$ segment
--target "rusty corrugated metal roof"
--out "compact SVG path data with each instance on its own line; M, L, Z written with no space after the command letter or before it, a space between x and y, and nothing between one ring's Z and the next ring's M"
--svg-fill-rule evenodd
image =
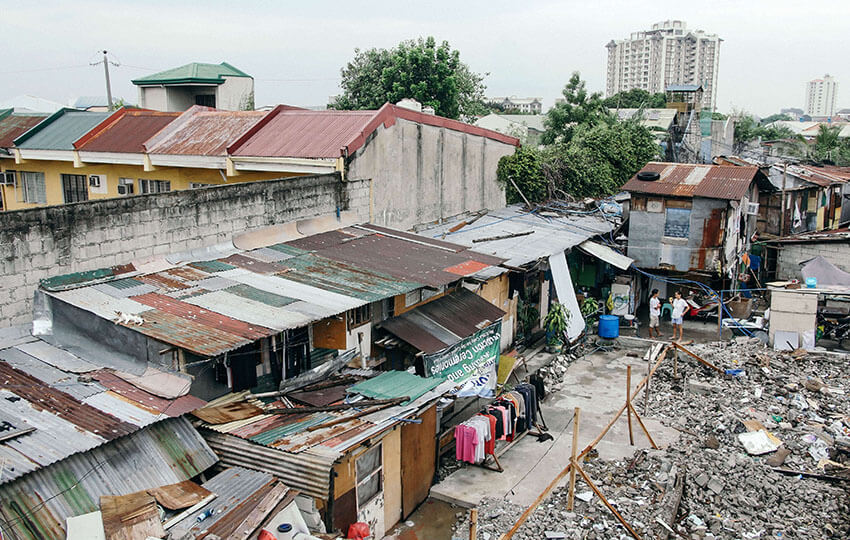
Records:
M111 117L74 143L74 147L79 151L89 152L144 153L144 143L178 117L181 113L143 110L132 110L122 109L123 113L115 118Z
M107 370L99 370L90 374L92 377L105 387L124 398L139 404L150 410L172 417L177 417L204 406L206 402L199 398L189 395L181 396L175 399L169 399L154 395L130 383Z
M152 154L165 154L219 156L225 155L227 145L251 128L268 113L261 111L224 111L194 106L181 115L144 144L145 152Z
M623 191L686 198L699 197L730 200L741 200L747 193L758 172L758 167L668 163L650 162L639 172L654 172L660 174L660 179L653 181L640 181L636 173L622 188Z
M13 141L19 136L38 124L49 115L36 113L29 114L11 113L4 117L0 117L0 148L9 148L13 146Z
M383 328L425 353L433 353L450 346L474 334L491 323L497 322L504 316L505 312L479 296L463 288L455 292L441 297L380 323Z
M133 432L137 430L137 426L122 421L96 408L86 404L59 390L48 386L38 379L12 367L7 362L0 362L0 389L5 389L30 402L36 409L45 410L73 424L79 428L102 437L107 440L111 440Z

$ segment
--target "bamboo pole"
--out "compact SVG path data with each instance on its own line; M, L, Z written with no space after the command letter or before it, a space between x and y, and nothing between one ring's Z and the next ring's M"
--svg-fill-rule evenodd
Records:
M683 346L677 343L674 343L674 346L678 349L692 357L704 365L722 374L726 373L724 371L713 364L705 360L699 356L687 349Z
M477 508L470 509L470 521L469 536L469 540L477 540L477 528L478 512Z
M572 446L570 463L574 463L576 459L578 446L579 425L580 415L580 408L576 407L574 412ZM567 510L572 511L574 506L575 484L576 476L575 467L570 468L569 491Z
M641 540L641 538L638 534L625 520L622 516L611 504L605 497L604 495L592 481L585 471L579 466L577 462L573 462L573 466L577 468L583 479L606 506L627 530L636 540Z

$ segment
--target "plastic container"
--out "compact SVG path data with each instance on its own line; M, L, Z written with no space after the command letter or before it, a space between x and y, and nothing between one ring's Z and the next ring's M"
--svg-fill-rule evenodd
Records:
M290 540L293 538L292 525L288 523L282 523L277 527L277 531L276 536L278 540Z
M817 278L815 277L809 277L805 279L806 288L817 288Z
M619 317L612 315L603 315L599 316L598 333L599 336L606 339L611 339L619 337Z

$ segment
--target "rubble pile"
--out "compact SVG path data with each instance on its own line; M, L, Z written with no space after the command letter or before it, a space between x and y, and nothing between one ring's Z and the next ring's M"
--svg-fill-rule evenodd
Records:
M850 363L845 356L771 351L755 340L740 338L732 342L697 345L687 348L724 371L722 375L680 352L675 374L669 355L652 379L648 414L682 432L678 441L666 449L637 451L632 459L610 462L592 460L582 465L600 489L642 538L681 537L692 539L850 538L850 496L850 445ZM577 479L575 511L567 512L567 487L557 489L536 509L513 538L615 539L632 537L581 479ZM523 509L503 500L484 500L479 508L479 530L494 540L511 527ZM639 412L644 412L643 391L633 403ZM674 525L677 534L669 533L659 521ZM467 529L461 523L457 536ZM676 493L683 484L680 502Z
M568 366L576 360L575 356L571 354L560 354L553 357L550 363L538 370L539 375L543 377L547 393L559 392L563 387Z

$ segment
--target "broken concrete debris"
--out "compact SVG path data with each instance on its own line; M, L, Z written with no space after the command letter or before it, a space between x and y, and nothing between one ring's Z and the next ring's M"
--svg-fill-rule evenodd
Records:
M770 351L754 339L690 346L690 350L722 369L746 372L746 377L718 373L680 357L677 380L670 363L662 364L653 379L648 413L682 432L680 439L664 450L638 450L633 459L610 462L593 459L583 465L602 491L642 538L686 537L693 540L729 538L850 538L850 498L847 490L850 485L850 362L843 355ZM545 538L554 531L564 531L564 539L621 539L632 538L595 496L588 501L581 495L587 485L578 483L574 512L566 512L567 487L556 488L512 537L527 540ZM502 499L484 499L479 506L478 529L498 537L511 528L524 509ZM680 501L671 506L669 499L677 479L685 482ZM467 523L462 521L456 530L461 537ZM642 411L642 395L634 403Z

